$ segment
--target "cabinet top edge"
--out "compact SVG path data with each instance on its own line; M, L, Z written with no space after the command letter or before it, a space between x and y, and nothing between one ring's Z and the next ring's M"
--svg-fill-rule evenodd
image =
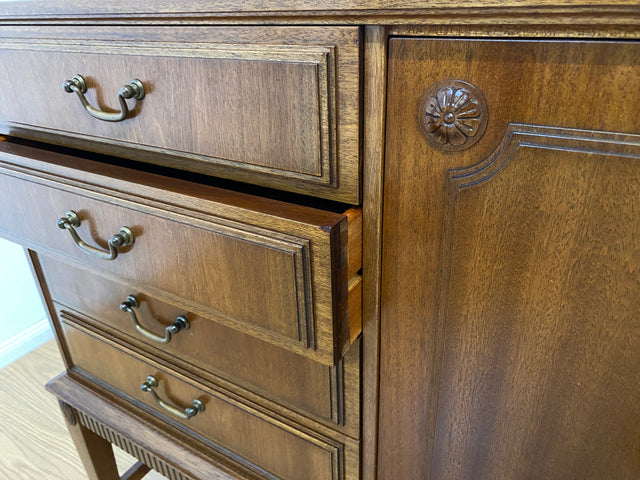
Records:
M613 19L635 24L640 23L640 0L472 0L454 2L450 0L397 0L390 2L383 0L345 0L338 2L327 0L280 0L276 1L250 0L239 2L228 0L193 0L182 2L167 0L148 0L142 3L134 3L121 0L93 0L60 2L56 0L0 0L0 23L49 21L64 22L146 21L159 22L260 23L264 24L289 23L389 24L387 25L460 22L468 18L472 24L483 18L488 22L500 17L505 21L521 23L535 22L537 18L547 18L551 14L559 24L569 19L581 23L605 25Z

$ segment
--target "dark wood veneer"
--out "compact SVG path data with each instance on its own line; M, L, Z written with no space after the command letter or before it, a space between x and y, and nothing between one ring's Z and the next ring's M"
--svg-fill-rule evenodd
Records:
M484 479L507 478L631 478L640 472L637 367L640 262L637 254L640 144L638 116L633 114L640 106L640 97L627 89L640 70L640 46L636 43L480 41L399 38L390 41L383 236L378 474L380 478ZM468 81L484 93L490 113L484 137L470 149L449 153L433 147L424 139L417 116L421 97L430 86L444 78Z
M13 238L38 251L30 253L70 370L49 387L81 420L70 427L92 480L115 480L106 439L142 451L138 458L170 476L206 479L316 478L320 480L640 479L640 354L640 258L639 252L640 152L640 10L637 0L513 0L429 1L210 1L125 3L120 0L65 2L17 0L0 11L0 53L18 45L22 54L50 45L60 61L80 49L93 63L108 50L120 65L123 44L151 51L149 59L129 50L125 56L150 66L161 64L165 48L173 66L199 63L191 53L201 47L211 69L263 73L228 87L257 106L276 72L292 74L273 90L289 93L251 120L276 117L260 131L283 133L265 153L265 142L243 137L245 109L231 110L214 96L212 104L229 114L228 125L208 136L212 122L207 113L195 145L183 136L190 128L156 129L152 139L135 130L128 139L109 134L109 126L68 136L36 122L16 122L29 112L11 105L17 64L1 65L6 74L4 133L39 140L119 157L120 166L134 158L152 163L161 176L141 172L151 164L117 167L21 145L0 142L3 174L45 186L54 198L61 189L145 215L164 211L159 221L192 225L185 241L196 240L213 214L224 233L243 231L278 244L297 245L308 252L315 281L320 268L340 275L311 283L314 305L323 290L344 301L319 303L350 323L307 326L352 346L321 357L288 344L257 335L254 326L213 321L212 312L181 292L172 295L63 252L55 253L30 237L30 230L0 211L0 231L27 229ZM105 285L119 297L133 287L158 325L184 309L212 335L227 338L226 351L205 352L208 342L202 339L193 352L171 347L164 353L127 334L127 319L112 313L109 298L92 299ZM196 392L212 397L222 418L185 426L158 413L137 388L123 384L141 364L179 381L164 394L186 403ZM174 168L197 169L223 137L230 139L205 172L240 182L361 205L345 214L302 207L301 196L281 203L260 190L255 196L173 177ZM244 287L228 268L223 276L231 294ZM65 264L82 269L64 291ZM95 351L114 361L116 373L92 357ZM17 211L24 206L13 194L2 201ZM52 200L45 194L30 211L45 209ZM265 268L263 258L246 256L254 267ZM479 111L472 110L465 92L475 96ZM210 266L198 275L206 289ZM271 284L288 274L274 269ZM84 285L90 290L86 298L74 298ZM334 242L318 242L328 229ZM225 165L222 156L234 156L235 166ZM283 288L279 298L291 298L291 289ZM200 247L199 259L206 259L210 250ZM41 69L25 59L28 71ZM185 256L177 264L194 266ZM256 357L265 361L252 371Z

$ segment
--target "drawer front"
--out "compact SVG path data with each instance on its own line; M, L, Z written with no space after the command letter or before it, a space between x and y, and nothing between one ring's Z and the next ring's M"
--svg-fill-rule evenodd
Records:
M115 153L169 166L357 203L358 199L357 111L344 95L358 99L358 28L280 28L266 38L264 29L212 30L205 43L199 37L176 42L146 41L142 33L136 41L109 41L80 38L47 39L29 38L0 40L0 63L9 74L0 76L0 92L12 92L10 98L0 98L0 116L8 133L34 137L111 154ZM89 116L75 92L61 88L62 83L78 74L85 78L85 98L93 108L113 113L121 110L117 92L135 78L141 81L145 98L126 100L130 114L122 121L105 121ZM20 79L21 88L13 89L16 77ZM122 29L122 35L132 36L128 29ZM344 135L345 143L336 143Z
M145 349L155 358L162 358L207 379L206 372L213 374L213 382L220 376L253 392L334 425L345 425L349 432L357 434L358 391L354 387L358 382L344 380L345 371L350 374L350 365L345 369L341 361L334 367L324 365L218 323L137 292L133 287L108 280L90 271L40 255L35 262L42 282L55 304L59 318L82 315L83 320L103 330L110 338L114 336ZM140 307L133 309L136 321L146 330L166 340L165 331L180 315L187 319L189 328L172 335L168 343L164 344L146 337L136 330L128 313L119 308L133 293ZM348 354L344 360L357 369L357 359Z
M14 206L0 211L0 231L39 250L72 259L99 270L113 278L137 285L140 293L146 293L229 326L331 365L340 358L349 341L347 310L347 218L341 215L298 207L205 187L201 188L198 197L179 194L172 196L167 189L142 189L141 183L124 182L104 175L93 176L77 169L60 170L36 161L29 166L52 169L61 175L40 175L0 168L0 204ZM105 243L125 225L135 236L134 244L120 249L116 259L110 261L88 255L78 247L68 231L56 227L56 223L69 209L76 210L80 222L75 231L88 244L105 249ZM125 177L135 172L104 167L106 171ZM180 184L184 191L196 192L198 187L191 184ZM172 205L152 200L148 195L176 202ZM94 183L111 185L118 190L102 188ZM92 163L84 164L88 169L103 168ZM27 155L12 158L26 163ZM247 206L264 209L260 213ZM84 180L73 180L71 174ZM204 196L218 198L214 202Z
M74 369L89 373L124 393L126 397L145 404L159 414L166 415L171 423L179 423L218 446L225 451L233 453L258 469L269 473L268 478L298 480L302 478L313 480L356 478L351 474L345 476L345 464L352 464L351 460L345 461L345 455L352 457L357 451L356 444L347 439L345 443L322 436L311 431L304 431L264 411L219 391L209 390L192 383L179 375L163 369L135 355L119 349L116 345L100 339L78 325L64 323L64 334ZM191 406L194 400L199 400L206 408L189 419L181 419L155 402L152 393L143 391L140 386L151 375L158 381L154 389L160 399L171 405L182 409Z

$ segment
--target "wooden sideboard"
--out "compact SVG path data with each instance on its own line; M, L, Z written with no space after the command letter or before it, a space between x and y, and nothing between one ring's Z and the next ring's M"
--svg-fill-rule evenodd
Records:
M120 479L110 450L114 444L141 460L138 470L121 478L138 478L150 467L171 479L393 480L398 479L630 479L640 477L640 28L640 2L519 1L423 2L227 2L58 2L12 1L0 7L0 164L0 234L27 247L68 370L47 386L56 395L91 480Z

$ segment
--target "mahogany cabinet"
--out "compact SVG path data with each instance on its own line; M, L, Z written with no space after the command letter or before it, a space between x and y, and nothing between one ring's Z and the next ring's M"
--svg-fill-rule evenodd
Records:
M119 0L57 3L12 1L0 10L0 232L27 249L68 370L46 387L57 397L90 480L117 480L112 445L126 450L141 462L122 479L140 478L150 467L173 480L247 479L322 480L630 479L640 477L640 98L640 4L632 0L578 2L511 1L431 2L215 1L125 3Z

